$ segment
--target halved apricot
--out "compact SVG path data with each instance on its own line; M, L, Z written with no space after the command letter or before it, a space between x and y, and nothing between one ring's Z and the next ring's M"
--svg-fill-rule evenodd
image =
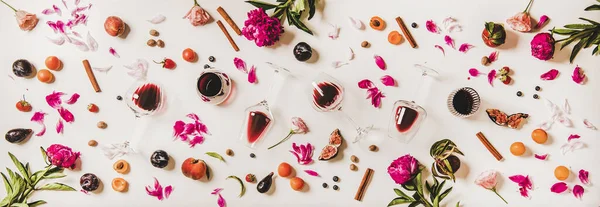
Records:
M392 44L397 45L401 43L403 39L403 36L397 31L393 31L389 33L388 38L388 42Z
M371 28L381 31L385 29L386 25L385 21L381 18L377 16L375 16L370 19L370 24L369 24Z
M123 192L127 190L128 186L128 182L122 178L114 178L111 183L113 190L117 191L118 192Z

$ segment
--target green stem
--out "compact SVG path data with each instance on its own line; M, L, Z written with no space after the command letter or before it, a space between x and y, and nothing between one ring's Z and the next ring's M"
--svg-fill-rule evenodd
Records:
M2 0L0 0L0 2L4 3L5 5L9 7L15 12L17 12L17 10L13 7Z
M415 189L416 187L417 189L417 194L419 195L421 204L422 204L426 207L431 207L433 206L426 198L425 200L424 194L422 190L418 190L419 189L416 185L423 185L422 183L418 183L414 183L414 180L413 181L414 185L415 184ZM419 172L419 175L417 176L422 176Z
M199 2L198 4L197 0L194 0L194 6L199 6Z
M508 204L506 200L499 194L495 188L493 188L492 191L499 197L507 204Z
M291 136L292 135L294 134L294 131L292 130L291 129L287 136L280 141L274 145L268 148L269 150L288 140Z
M528 5L524 11L523 13L528 13L528 9L529 10L531 5L533 1L534 0L530 0L529 4Z

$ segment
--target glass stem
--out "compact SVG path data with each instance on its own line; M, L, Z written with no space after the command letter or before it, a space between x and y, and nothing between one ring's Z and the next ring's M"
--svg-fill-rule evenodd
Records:
M341 107L338 110L343 118L344 118L356 129L357 133L357 135L353 143L357 143L363 136L361 136L368 132L367 131L367 130L359 126L348 114L343 111Z
M18 11L13 7L5 2L6 1L0 0L0 2L1 2L12 9L15 13L16 12Z

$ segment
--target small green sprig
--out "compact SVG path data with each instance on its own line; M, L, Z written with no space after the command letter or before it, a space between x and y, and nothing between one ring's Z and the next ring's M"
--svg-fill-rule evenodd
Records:
M250 0L246 2L251 4L256 7L261 8L266 11L274 9L274 13L270 16L277 17L283 25L284 16L287 20L287 21L290 26L293 25L298 28L307 33L313 35L312 31L300 20L303 13L304 12L308 11L308 20L310 20L314 17L316 10L316 0L277 0L278 4L277 5L265 2L258 0Z
M394 198L388 205L387 207L402 204L409 204L410 207L414 207L420 205L427 207L439 207L443 199L452 191L452 187L442 190L447 180L445 180L440 183L435 177L433 178L434 182L431 186L428 181L425 181L425 188L429 194L429 200L425 195L422 178L422 172L419 172L416 176L406 183L401 185L403 189L407 191L413 191L414 193L411 197L399 189L394 189L394 191L398 197ZM420 166L420 169L424 169L424 167Z
M583 24L566 24L564 29L557 29L555 28L551 30L554 33L559 35L570 36L556 41L556 43L561 43L561 50L572 43L577 42L573 48L570 57L570 62L572 63L576 56L580 51L582 49L589 48L595 45L596 46L592 52L592 55L596 55L600 54L600 23L592 20L580 17L579 19L589 23ZM590 6L585 9L585 11L596 11L600 10L600 4L596 4ZM600 2L600 0L596 1Z

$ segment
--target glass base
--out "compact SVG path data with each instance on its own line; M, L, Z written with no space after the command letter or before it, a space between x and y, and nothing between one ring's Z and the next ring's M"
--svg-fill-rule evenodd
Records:
M357 134L354 141L353 140L353 144L358 144L363 149L368 149L369 146L374 145L379 145L385 141L386 137L387 137L385 132L380 129L369 126L370 127L362 128L358 128L357 130Z

